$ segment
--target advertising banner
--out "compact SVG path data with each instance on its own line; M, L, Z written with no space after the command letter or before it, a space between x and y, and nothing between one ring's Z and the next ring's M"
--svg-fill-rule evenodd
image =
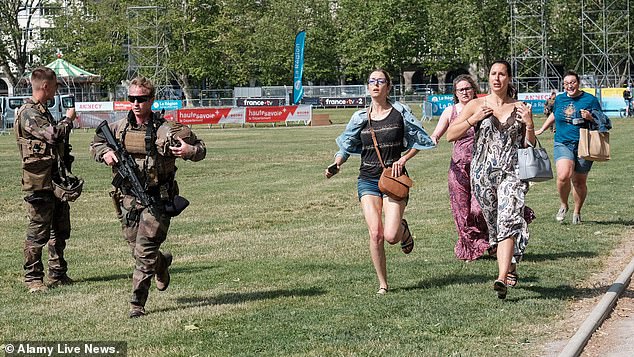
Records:
M550 96L550 92L537 92L535 93L518 93L518 100L531 104L533 114L544 114L544 108L546 101Z
M626 104L623 95L625 88L601 88L601 106L606 115L610 117L619 117L620 111L626 107Z
M112 102L75 102L75 108L77 112L106 112L113 111L114 106Z
M246 115L245 119L247 123L267 123L291 121L306 121L310 120L310 106L301 105L299 106L283 106L246 108Z
M427 101L432 103L432 115L436 116L440 116L444 110L444 109L453 104L453 94L445 94L441 95L431 95L427 97Z
M154 111L158 111L163 109L168 110L176 110L182 108L182 101L180 100L155 100L152 105L152 110Z
M212 124L235 123L241 124L244 123L244 108L231 108L228 107L224 108L191 108L179 109L177 112L177 120L179 123L188 125L193 124Z
M304 62L304 55L305 39L306 35L305 31L301 31L296 35L294 48L293 85L293 104L297 104L302 98L304 93L302 81Z
M298 105L296 109L287 116L286 120L287 122L300 121L306 123L312 119L312 106L310 105ZM288 105L287 108L289 107Z
M114 122L117 119L112 111L108 112L101 111L101 112L82 111L77 113L77 118L74 124L74 128L96 128L103 120L107 120L110 123Z
M324 107L362 107L366 106L366 97L352 97L348 98L328 97L320 97L320 105Z
M320 106L321 105L319 97L303 97L300 103L303 104L316 106Z
M285 98L237 98L236 101L236 105L240 107L253 106L281 106L285 104Z
M114 111L128 111L132 109L132 103L131 103L128 101L124 101L118 102L120 101L115 101L114 104Z

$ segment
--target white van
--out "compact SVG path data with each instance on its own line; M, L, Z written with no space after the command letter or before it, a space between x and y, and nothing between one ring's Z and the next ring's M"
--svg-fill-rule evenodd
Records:
M0 126L0 130L8 131L12 129L14 123L16 110L21 107L25 99L31 96L14 96L12 97L0 97L0 115L2 119L2 126ZM75 107L74 95L57 95L52 100L47 101L47 106L53 117L55 122L57 122L65 115L66 109Z

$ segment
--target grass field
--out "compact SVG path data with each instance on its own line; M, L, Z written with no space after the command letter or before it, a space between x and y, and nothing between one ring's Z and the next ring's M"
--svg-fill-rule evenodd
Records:
M557 333L556 322L575 299L601 294L603 287L579 288L580 284L602 269L603 261L624 235L631 234L634 223L632 173L634 125L630 120L615 120L612 138L613 161L596 164L589 177L589 196L583 211L584 225L556 224L553 217L559 205L554 180L533 185L526 199L539 218L529 226L531 237L524 262L520 265L520 282L504 302L497 299L491 287L498 268L492 258L465 264L452 256L456 235L449 207L446 179L451 146L444 140L438 149L422 152L407 166L415 182L406 215L417 242L412 254L405 256L396 245L387 249L391 290L386 296L375 296L378 286L369 256L367 233L355 193L359 159L351 158L338 176L326 181L322 174L336 150L334 140L344 126L210 129L196 128L208 147L207 159L199 163L179 162L178 179L182 194L192 202L189 208L173 221L164 248L174 253L171 288L161 293L152 287L144 319L127 319L133 262L123 241L108 195L110 170L90 160L87 149L93 133L78 130L71 136L76 160L74 171L86 180L82 196L72 206L73 232L67 248L70 275L78 284L30 296L22 283L22 247L27 221L19 187L20 171L14 135L0 136L0 216L3 243L0 247L0 336L2 340L63 341L73 340L128 341L129 356L535 356L543 343ZM351 111L331 110L335 123L343 123ZM552 133L542 134L541 143L552 153ZM431 133L436 121L424 124Z

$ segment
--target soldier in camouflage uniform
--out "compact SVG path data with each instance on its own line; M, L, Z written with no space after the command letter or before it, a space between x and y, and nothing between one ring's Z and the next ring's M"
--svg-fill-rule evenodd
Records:
M76 117L74 108L68 109L64 118L56 125L46 103L55 97L57 86L57 79L54 71L46 67L38 67L31 74L32 95L17 112L14 128L16 138L22 162L22 190L26 193L25 199L29 221L27 229L24 251L25 282L30 292L39 292L47 290L47 286L43 283L44 269L41 257L44 245L48 244L48 282L50 286L70 284L74 281L67 276L67 263L64 257L64 250L71 231L69 204L54 196L53 176L58 175L58 160L62 159L60 146L73 129L73 121Z
M171 253L159 251L161 244L165 241L172 214L166 211L163 203L172 202L178 193L178 186L175 180L176 168L175 164L176 158L200 162L206 155L205 144L186 126L165 121L159 114L151 111L155 90L153 84L145 78L136 78L130 83L128 94L133 107L126 118L110 124L110 129L114 136L134 159L139 168L141 182L147 188L146 192L153 197L155 202L162 202L154 207L143 207L137 197L122 193L118 187L111 194L118 216L122 224L124 238L128 243L135 261L135 269L133 274L131 306L129 316L133 318L145 315L145 305L147 300L152 277L156 277L156 287L160 292L168 288L170 278L168 268L172 261ZM91 145L91 153L95 160L113 167L113 173L116 173L117 157L101 135L96 135Z

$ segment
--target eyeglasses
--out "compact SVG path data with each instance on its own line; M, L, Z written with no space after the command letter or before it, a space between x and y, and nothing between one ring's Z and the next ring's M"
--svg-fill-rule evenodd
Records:
M457 92L465 93L471 90L473 90L473 87L469 86L471 87L467 87L456 89Z
M576 85L579 82L575 81L571 81L573 82L563 82L563 85L566 86Z
M377 78L379 79L373 78L372 78L368 80L368 84L371 85L376 85L381 86L386 84L387 82L387 80L382 78Z
M152 98L150 95L136 96L129 95L128 98L128 100L132 103L134 103L136 101L138 103L143 103L148 101Z

